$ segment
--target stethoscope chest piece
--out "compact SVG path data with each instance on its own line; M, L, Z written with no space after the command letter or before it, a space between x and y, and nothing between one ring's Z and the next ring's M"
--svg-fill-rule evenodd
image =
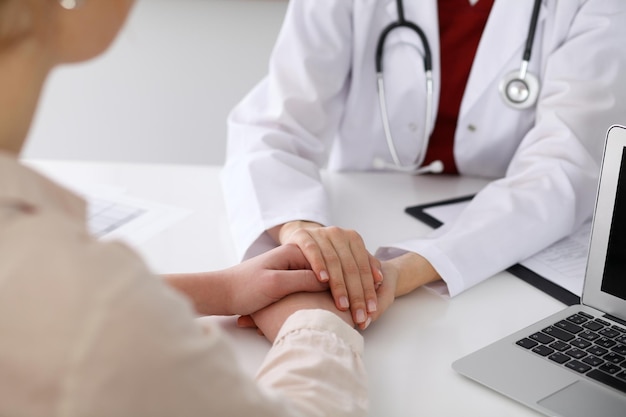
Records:
M512 108L520 110L527 109L535 105L539 96L540 84L537 76L529 72L528 68L534 41L535 32L539 18L541 4L541 0L535 0L533 8L527 37L520 69L506 74L501 80L499 86L499 91L502 98L505 103Z
M500 95L505 103L511 107L517 109L526 109L531 107L536 103L539 93L539 82L537 78L534 74L527 72L522 75L518 69L505 75L501 80L499 86Z

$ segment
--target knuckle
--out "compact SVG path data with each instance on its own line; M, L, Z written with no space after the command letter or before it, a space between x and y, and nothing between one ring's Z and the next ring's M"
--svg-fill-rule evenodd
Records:
M305 229L298 229L292 232L289 236L289 241L298 242L304 241L312 239L311 234Z
M364 298L368 300L373 300L377 299L377 295L373 287L369 288L365 288L364 291Z
M350 236L346 233L346 229L341 228L337 226L329 226L326 230L326 235L332 239L336 240L339 239L346 239Z
M351 276L356 275L360 275L360 269L357 265L352 263L349 263L345 265L344 264L343 268L346 275Z
M360 264L358 267L358 271L361 276L366 276L364 277L371 276L371 268L369 264Z
M338 291L341 292L345 292L346 290L346 285L344 281L342 280L336 280L338 279L333 280L331 279L329 284L332 292L334 293Z
M337 226L329 226L325 228L325 232L328 234L336 234L341 233L341 228Z
M303 251L310 252L308 251L314 250L318 248L318 246L315 241L309 240L305 240L300 245Z
M336 252L332 251L328 251L323 254L325 260L327 264L332 265L336 265L340 263L340 259Z
M365 298L363 293L359 291L360 292L352 293L350 295L351 304L352 304L359 307L364 307L365 305Z

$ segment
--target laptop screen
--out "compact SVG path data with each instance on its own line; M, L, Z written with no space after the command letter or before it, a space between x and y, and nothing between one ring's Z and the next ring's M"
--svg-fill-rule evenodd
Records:
M626 191L626 153L622 147L622 153L616 192L615 202L613 210L607 250L605 267L602 279L601 290L607 293L620 298L626 300Z
M583 303L596 309L620 318L626 320L626 128L621 126L612 126L607 133L592 228L591 239L584 287L582 298Z

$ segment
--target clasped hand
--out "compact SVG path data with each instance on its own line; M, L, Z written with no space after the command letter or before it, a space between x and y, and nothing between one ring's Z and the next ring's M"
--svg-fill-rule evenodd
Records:
M335 313L350 325L361 323L359 327L364 328L370 321L375 319L394 301L396 274L392 267L384 272L389 276L378 289L379 308L364 321L358 322L347 308L338 308L329 291L332 290L333 281L319 279L305 253L296 245L288 243L222 271L187 274L178 274L164 275L165 281L184 295L192 302L199 315L241 315L240 323L245 326L255 326L272 341L286 319L295 311L305 309L324 309Z
M377 290L384 280L380 261L368 252L362 238L356 231L339 228L334 226L324 227L316 223L303 221L294 221L270 230L270 235L281 244L295 244L301 249L319 281L328 283L337 308L342 311L351 311L353 321L362 329L366 328L375 317L379 307Z
M271 341L273 341L285 320L296 311L306 309L323 309L334 313L351 326L356 324L349 309L338 309L329 293L329 284L318 280L314 272L309 269L298 275L291 273L281 273L271 268L292 267L303 267L310 268L308 261L302 251L293 244L286 244L256 258L251 259L234 268L244 268L250 271L263 271L259 276L246 279L247 274L236 274L241 280L236 282L237 278L233 277L237 286L244 286L248 289L241 292L246 295L242 298L241 312L254 304L254 308L267 303L266 307L252 313L243 315L238 320L239 325L243 327L255 327ZM397 266L392 262L385 262L381 264L387 277L383 283L378 286L377 292L379 307L376 312L370 314L363 329L370 321L378 318L393 302L395 298L397 281L399 276ZM258 298L254 296L254 291L249 290L255 288L264 288ZM296 281L291 280L297 277Z

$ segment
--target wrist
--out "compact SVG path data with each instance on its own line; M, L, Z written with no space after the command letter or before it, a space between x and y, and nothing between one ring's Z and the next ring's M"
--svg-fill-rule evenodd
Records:
M233 293L232 284L233 280L229 278L230 270L206 272L198 273L166 274L161 276L166 284L180 293L188 299L193 305L196 312L200 315L232 315L233 305L232 307Z
M318 223L310 221L302 220L294 220L283 224L274 228L270 231L270 235L280 244L284 244L288 239L295 231L300 229L315 228L322 227L322 225Z
M287 319L296 312L303 310L325 310L336 315L342 320L352 327L354 326L350 312L337 310L331 297L327 292L322 292L318 293L294 293L267 307L252 314L253 319L259 328L270 341L273 341Z
M396 298L411 292L419 287L441 279L441 278L430 262L420 255L416 253L409 252L389 261L394 264L398 271L398 280L396 288Z

